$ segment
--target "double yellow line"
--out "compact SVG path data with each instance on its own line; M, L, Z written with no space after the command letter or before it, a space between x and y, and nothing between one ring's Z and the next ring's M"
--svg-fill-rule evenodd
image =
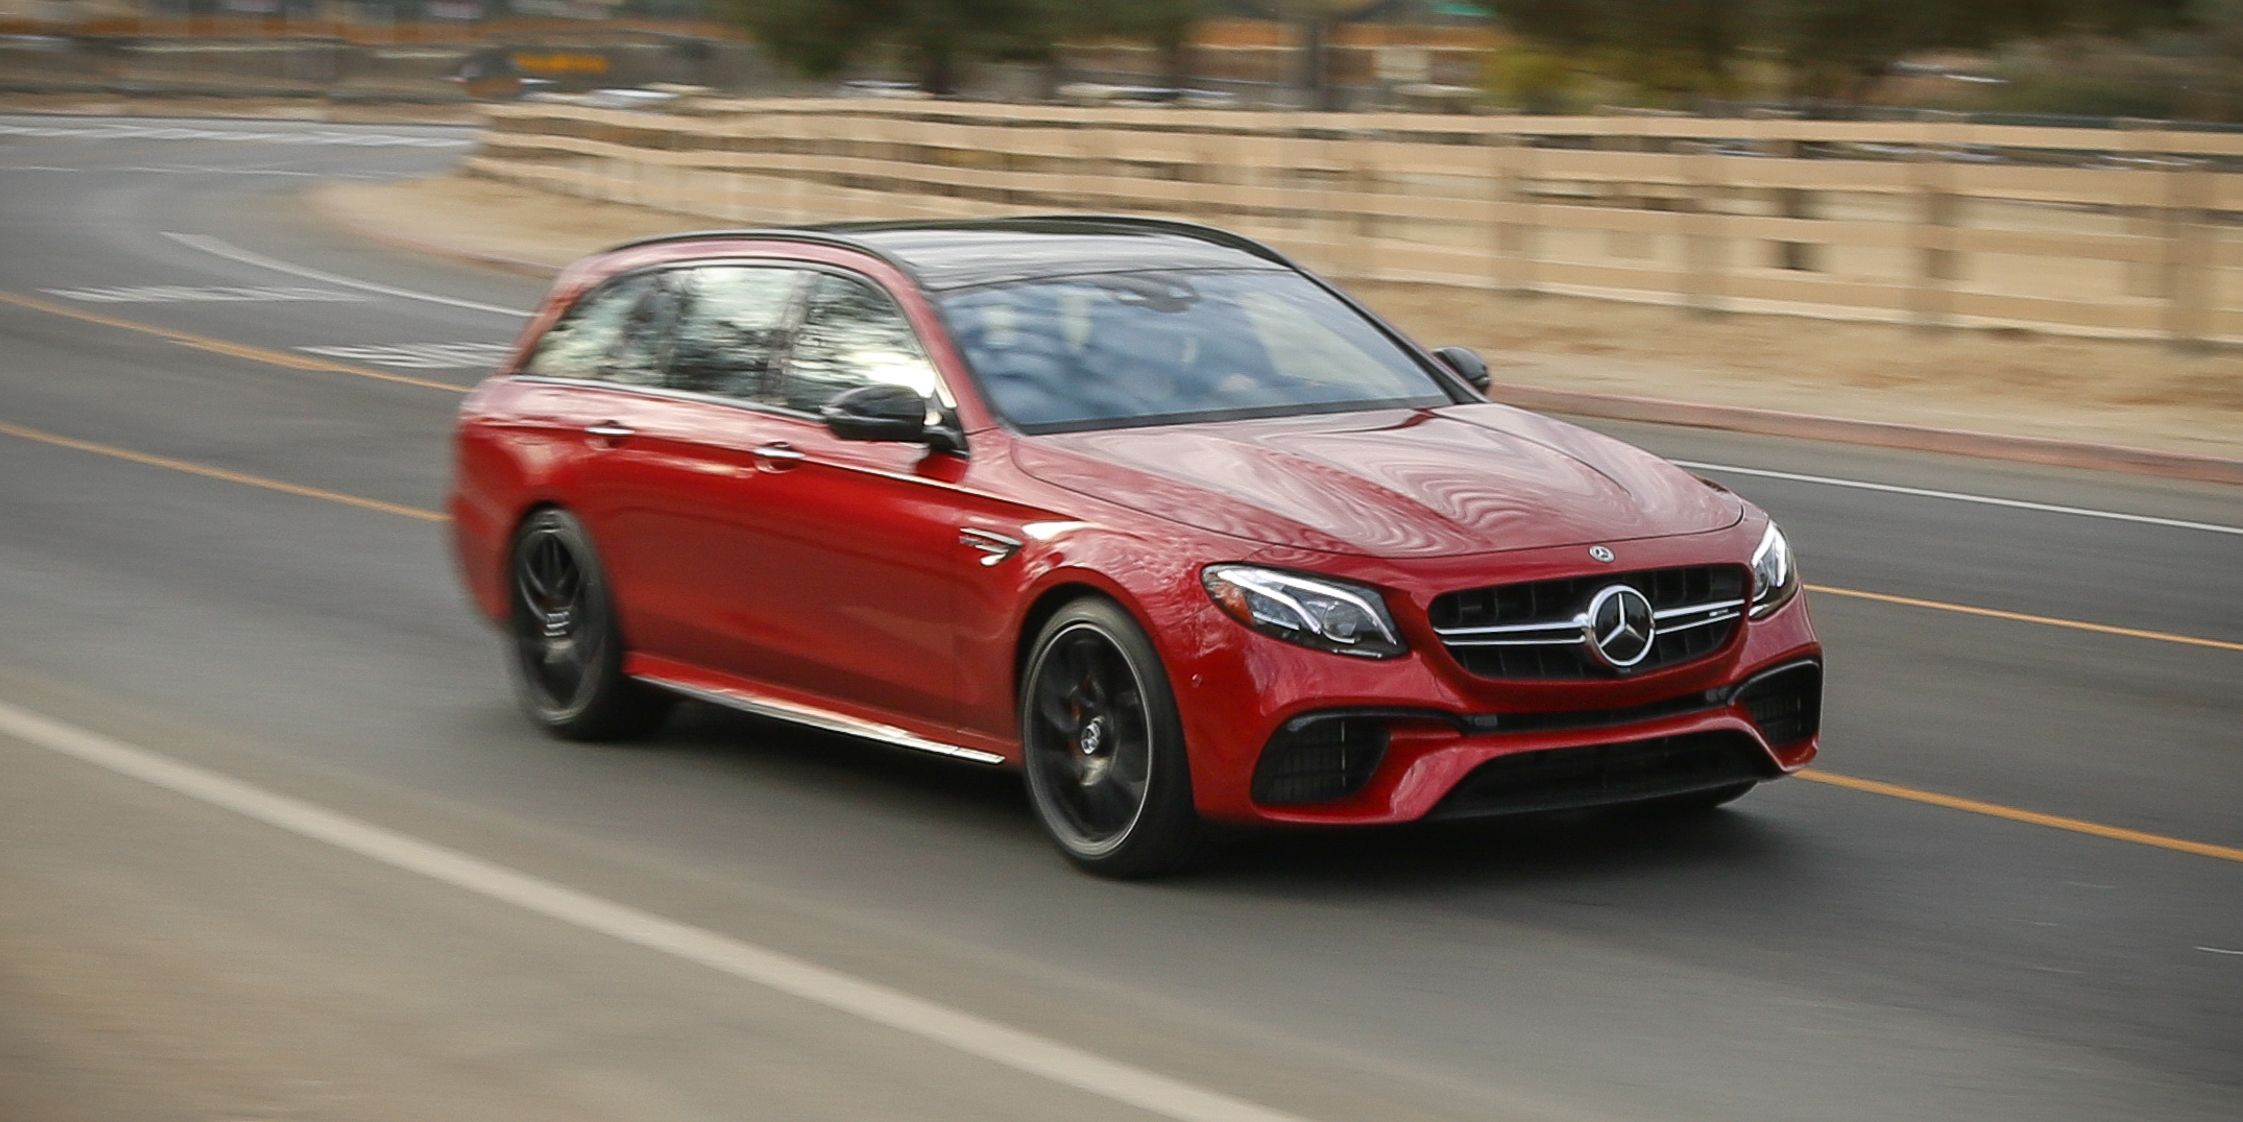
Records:
M2243 849L2193 841L1949 795L1810 768L1797 777L1832 786L2080 834L2243 863ZM0 435L226 482L429 522L448 521L443 513L132 450L0 421ZM0 292L0 302L100 325L153 335L205 351L287 368L341 374L456 393L466 392L463 387L216 339L71 308L17 294ZM2243 643L2021 613L1814 584L1814 593L1908 607L2129 638L2243 652Z

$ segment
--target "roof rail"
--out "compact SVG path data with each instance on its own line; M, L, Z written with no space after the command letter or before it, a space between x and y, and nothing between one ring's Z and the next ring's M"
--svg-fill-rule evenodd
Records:
M787 241L844 248L867 254L917 280L918 274L906 262L862 241L846 237L835 231L813 227L745 227L738 228L685 231L639 238L612 246L602 252L609 253L671 243L720 238L748 238L773 241Z
M918 273L907 262L851 234L922 228L968 227L999 227L1040 223L1074 223L1089 227L1119 227L1161 231L1232 249L1301 272L1301 267L1281 252L1257 240L1209 225L1179 220L1110 214L1062 213L1008 215L983 219L929 220L863 220L802 227L756 227L675 232L638 239L610 247L606 253L669 243L718 238L747 238L788 241L845 248L867 254L918 280Z

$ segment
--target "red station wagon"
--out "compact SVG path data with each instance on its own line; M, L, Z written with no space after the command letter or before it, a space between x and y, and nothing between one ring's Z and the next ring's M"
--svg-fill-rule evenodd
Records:
M1486 365L1462 348L1427 353L1336 288L1254 241L1183 223L1100 216L691 233L623 245L565 270L506 367L471 394L460 418L452 511L456 553L475 603L508 634L519 697L531 720L560 737L601 740L649 731L680 695L976 763L1021 768L1038 821L1068 859L1108 875L1149 875L1189 857L1204 823L1379 824L1632 803L1710 808L1805 765L1818 751L1823 662L1786 540L1763 512L1730 492L1616 440L1484 399Z

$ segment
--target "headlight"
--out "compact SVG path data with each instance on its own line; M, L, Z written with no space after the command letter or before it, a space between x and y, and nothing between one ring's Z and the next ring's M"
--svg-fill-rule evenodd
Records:
M1799 586L1798 572L1787 540L1772 521L1751 558L1752 588L1751 616L1757 618L1767 615L1779 608L1795 594Z
M1219 607L1250 628L1302 646L1360 657L1389 658L1407 651L1376 590L1346 582L1236 564L1211 566L1203 572L1203 585Z

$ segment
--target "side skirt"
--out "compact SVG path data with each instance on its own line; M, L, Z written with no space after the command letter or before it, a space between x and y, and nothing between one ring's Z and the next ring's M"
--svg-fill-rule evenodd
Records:
M999 765L1005 762L1002 755L930 739L900 728L730 686L712 686L690 683L654 674L639 673L630 675L638 681L695 699L761 716L835 733L983 765Z

